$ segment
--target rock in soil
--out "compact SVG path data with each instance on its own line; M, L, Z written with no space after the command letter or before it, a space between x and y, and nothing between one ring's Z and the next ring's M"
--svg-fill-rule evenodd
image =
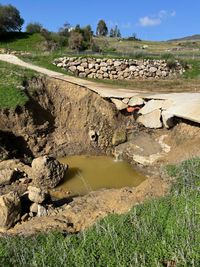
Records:
M68 166L64 164L62 164L55 159L51 157L47 156L45 156L34 159L32 163L33 177L33 184L39 187L46 188L52 188L56 187L64 177L65 174L68 168Z
M46 198L47 195L45 191L44 193L44 190L41 189L33 186L29 186L28 189L28 196L29 200L30 200L35 203L39 204L44 202Z
M0 228L4 229L8 229L13 226L16 222L20 220L21 214L21 204L20 199L17 193L13 192L10 192L10 193L0 196Z
M7 168L9 169L4 169L0 170L0 185L6 185L11 184L15 180L17 173L15 170L11 169Z

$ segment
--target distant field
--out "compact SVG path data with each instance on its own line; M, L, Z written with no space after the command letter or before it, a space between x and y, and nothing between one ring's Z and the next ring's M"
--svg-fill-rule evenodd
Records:
M52 52L45 51L44 53L42 44L44 40L40 34L17 33L9 36L4 41L0 41L0 48L8 48L14 50L18 50L30 52L32 55L22 56L23 60L49 69L63 73L68 74L65 70L60 69L52 64L54 59L63 56L71 56L106 57L117 58L121 57L144 58L163 58L168 57L173 59L178 58L182 55L183 60L190 64L191 68L187 70L183 77L179 79L155 81L143 81L133 80L135 81L93 80L97 82L102 82L110 86L129 88L140 92L141 90L170 92L175 91L200 91L200 85L199 81L200 77L200 59L198 61L198 56L200 57L200 53L198 50L200 46L200 40L190 41L191 40L183 41L157 42L145 41L132 41L122 40L115 38L95 38L95 41L103 48L108 49L102 54L94 53L90 51L84 51L84 53L78 54L74 51L69 51L69 48L63 47ZM181 51L176 51L177 47ZM141 48L145 46L145 50Z
M95 42L98 44L103 51L103 54L108 54L119 56L149 56L161 56L164 54L172 54L178 57L189 57L194 58L198 56L200 57L200 40L188 40L166 41L157 42L153 41L129 41L126 39L113 38L105 37L94 37ZM0 39L0 48L6 48L14 50L18 50L30 52L37 53L37 54L44 53L44 49L43 45L44 39L41 34L15 33L10 33L6 38ZM62 47L53 52L65 53L69 52L74 53L66 47ZM87 51L83 54L87 53L91 54L91 51Z

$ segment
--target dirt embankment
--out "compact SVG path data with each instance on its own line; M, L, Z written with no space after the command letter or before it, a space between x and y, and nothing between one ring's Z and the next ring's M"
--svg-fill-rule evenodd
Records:
M19 108L14 111L2 110L0 116L1 116L0 127L0 135L1 141L4 146L4 150L10 151L12 157L16 149L16 151L19 157L27 156L34 157L46 154L53 154L56 156L85 153L110 153L113 133L117 127L124 128L126 124L126 119L115 109L114 105L105 100L98 95L80 86L48 78L36 78L28 82L26 90L30 97L30 100L24 108Z
M49 212L48 216L31 218L30 220L20 222L8 233L18 233L30 234L40 231L45 231L57 228L71 232L76 232L84 229L92 224L98 219L103 217L110 213L120 213L128 211L132 206L150 197L162 196L166 193L169 187L168 181L164 179L160 171L161 167L169 163L177 163L188 158L200 155L200 129L198 125L191 125L186 122L177 121L177 125L172 129L149 130L139 126L134 120L133 116L129 116L116 110L114 105L97 94L77 85L59 81L53 79L41 77L28 82L26 89L31 99L24 108L19 108L14 111L0 110L0 152L1 158L6 157L27 159L47 154L51 154L57 157L76 154L110 154L113 150L113 136L120 139L124 139L123 132L126 131L127 142L121 145L119 140L115 140L115 153L120 153L122 157L151 173L151 177L136 188L101 190L79 198L68 199L57 207L48 208ZM27 184L16 183L1 189L0 195L19 188L22 193L27 189Z

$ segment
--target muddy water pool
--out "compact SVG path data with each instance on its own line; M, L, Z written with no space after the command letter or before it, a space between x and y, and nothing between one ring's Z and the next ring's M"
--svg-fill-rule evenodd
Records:
M72 156L68 157L59 159L60 162L64 163L69 165L69 169L62 183L53 190L52 195L58 198L62 198L68 195L83 195L92 191L104 188L109 189L113 188L132 187L136 187L145 180L144 176L136 171L130 164L125 161L115 160L114 158L106 156Z

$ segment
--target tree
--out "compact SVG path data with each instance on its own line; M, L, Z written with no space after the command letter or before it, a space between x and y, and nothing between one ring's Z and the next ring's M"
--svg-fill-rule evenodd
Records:
M97 36L106 36L108 33L108 29L106 24L104 20L100 20L98 23L96 31Z
M16 31L21 31L21 28L24 22L24 20L25 19L21 18L20 13L14 6L10 5L0 5L0 31L1 33L5 32Z
M114 36L114 29L112 27L110 30L110 37L113 38Z
M120 38L121 36L120 30L116 24L115 28L111 28L110 33L110 37L116 37Z
M63 25L64 26L60 28L58 33L59 33L60 36L69 37L70 29L71 29L71 25L67 22Z
M83 29L82 27L82 32L84 39L84 41L89 42L91 42L93 35L93 33L92 29L90 25L85 26Z
M42 31L43 27L40 23L34 22L36 23L29 23L26 27L26 32L31 33L40 33Z
M121 33L120 30L116 24L114 31L114 36L120 38L121 37Z
M84 43L84 39L81 33L77 32L75 30L71 32L70 35L68 42L69 43L69 47L72 49L78 50L79 51L83 49Z

